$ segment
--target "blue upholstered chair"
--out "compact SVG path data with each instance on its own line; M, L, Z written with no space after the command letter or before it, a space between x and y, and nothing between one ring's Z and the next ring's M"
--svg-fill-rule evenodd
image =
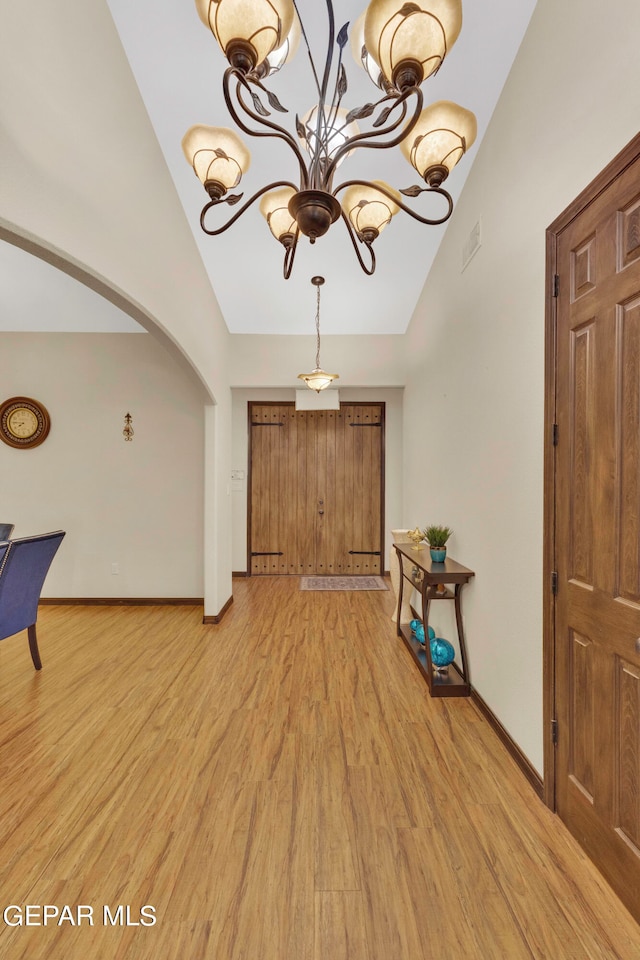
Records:
M0 523L0 542L8 541L12 533L14 528L14 524L6 523Z
M0 544L0 641L24 630L28 631L29 646L35 669L40 670L42 666L37 644L36 627L38 604L42 587L53 558L64 536L64 530L50 533L17 539Z

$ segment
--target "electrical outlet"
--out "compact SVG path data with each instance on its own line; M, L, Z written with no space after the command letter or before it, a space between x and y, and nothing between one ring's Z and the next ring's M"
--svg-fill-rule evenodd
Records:
M120 573L119 564L120 563L114 562L111 566L111 571L112 575L117 575Z

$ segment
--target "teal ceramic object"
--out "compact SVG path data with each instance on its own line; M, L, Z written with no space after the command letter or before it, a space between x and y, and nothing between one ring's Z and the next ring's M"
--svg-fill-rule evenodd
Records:
M424 627L421 620L415 619L409 623L411 632L422 645L425 645L425 636ZM430 642L435 639L435 632L433 628L429 626L428 629L428 634Z
M446 555L446 548L442 549L430 548L430 555L433 562L444 562Z
M451 643L445 639L436 637L430 640L430 650L432 663L438 668L444 668L454 661L455 651Z

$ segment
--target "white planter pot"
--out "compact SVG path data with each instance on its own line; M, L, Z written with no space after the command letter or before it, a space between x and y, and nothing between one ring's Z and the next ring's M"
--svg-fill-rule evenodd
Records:
M392 546L390 551L389 564L391 583L396 602L391 619L393 623L397 622L397 600L399 591L400 579L400 570L398 558L395 548ZM404 589L400 620L402 624L411 622L413 616L410 605L412 591L409 584L405 582ZM412 542L408 535L409 531L405 529L392 530L393 543L410 543Z

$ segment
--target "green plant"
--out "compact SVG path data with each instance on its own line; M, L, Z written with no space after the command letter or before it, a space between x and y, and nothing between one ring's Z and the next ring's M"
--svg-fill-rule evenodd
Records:
M423 532L426 540L431 548L443 548L454 531L450 528L445 526L432 525L425 528Z

